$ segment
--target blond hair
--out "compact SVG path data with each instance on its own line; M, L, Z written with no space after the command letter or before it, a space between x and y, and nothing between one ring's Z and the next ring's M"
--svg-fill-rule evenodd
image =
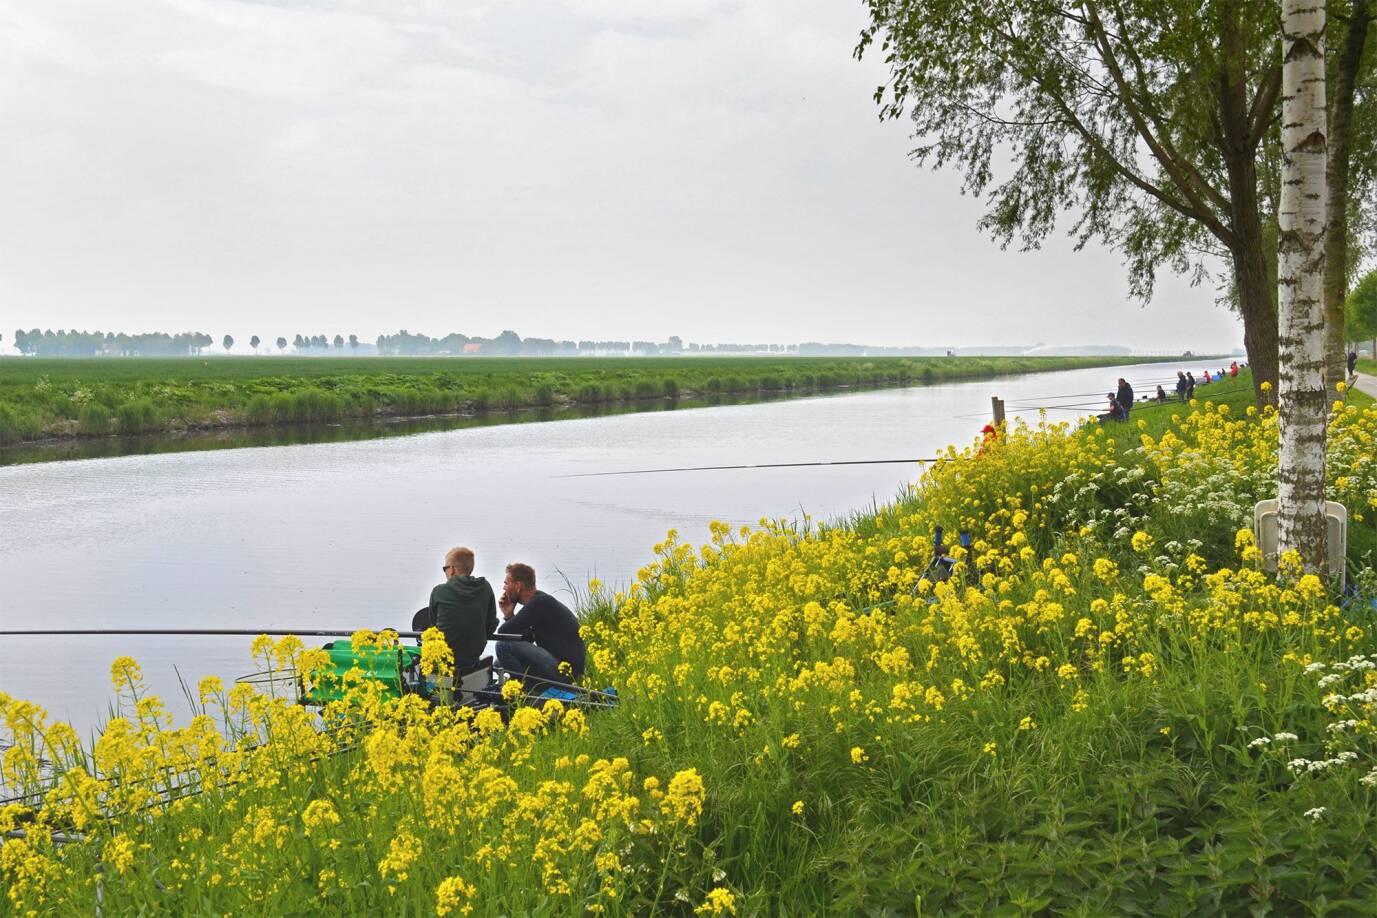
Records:
M446 566L452 566L459 575L471 575L475 565L475 556L473 550L464 546L456 546L448 551L445 556L444 562Z

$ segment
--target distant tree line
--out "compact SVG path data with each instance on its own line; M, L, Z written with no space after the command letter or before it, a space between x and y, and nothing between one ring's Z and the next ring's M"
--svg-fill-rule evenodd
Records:
M402 330L393 335L379 335L375 342L380 354L414 356L419 355L452 356L467 355L490 356L576 356L582 353L618 351L628 353L633 345L629 342L607 342L559 340L531 337L523 339L514 331L505 330L494 338L472 337L456 332L437 338Z
M347 346L351 352L356 352L360 344L357 334L351 334L346 337L340 334L335 334L332 339L325 335L310 335L304 336L298 333L291 342L293 349L300 353L328 353L332 349L337 352L341 351ZM283 337L278 337L275 343L279 350L285 349L288 341Z
M200 332L131 334L97 331L91 332L35 329L27 331L16 330L13 344L22 354L35 356L72 357L107 356L187 356L201 353L204 348L213 345L213 338Z
M558 340L535 337L522 338L513 330L505 330L494 338L472 337L457 332L436 338L402 330L394 335L379 335L375 342L379 354L417 356L573 356L598 354L657 355L677 355L687 353L796 353L797 346L776 344L685 344L679 336L671 336L664 342L637 340Z
M946 353L946 348L875 346L835 343L805 342L801 344L733 343L706 344L684 343L678 335L661 342L638 340L559 340L536 337L523 338L514 331L505 330L492 339L454 332L438 338L402 330L375 338L376 354L406 356L576 356L609 355L648 356L694 354L790 354L810 356L920 356ZM135 334L32 329L15 331L14 344L22 355L55 357L136 356L198 356L215 342L211 336L200 332ZM254 334L247 343L255 354L262 348L275 346L277 352L307 355L357 354L362 345L357 335L296 334L290 341L282 335L270 342ZM962 349L966 352L1022 354L1027 347ZM236 338L226 333L219 342L226 353L234 352Z

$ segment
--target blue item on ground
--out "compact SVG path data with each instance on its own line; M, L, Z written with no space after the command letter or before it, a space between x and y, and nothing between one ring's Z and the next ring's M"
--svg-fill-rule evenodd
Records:
M579 699L579 695L575 692L553 686L548 686L538 697L539 700L575 701Z

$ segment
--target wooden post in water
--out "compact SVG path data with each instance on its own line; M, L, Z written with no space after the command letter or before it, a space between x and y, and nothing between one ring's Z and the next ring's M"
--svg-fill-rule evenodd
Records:
M991 399L992 407L993 425L997 428L1002 428L1005 422L1005 404L1003 399L993 395Z

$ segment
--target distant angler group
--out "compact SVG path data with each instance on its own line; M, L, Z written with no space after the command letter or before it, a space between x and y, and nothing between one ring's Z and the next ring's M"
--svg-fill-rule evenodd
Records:
M1128 420L1135 400L1134 390L1125 378L1120 377L1118 381L1117 391L1107 393L1108 404L1107 410L1097 416L1100 422ZM1184 403L1194 398L1197 380L1192 371L1178 371L1175 389L1178 400ZM1221 368L1213 375L1209 369L1204 370L1200 384L1208 385L1228 377L1232 379L1237 377L1240 367L1237 361L1233 361L1227 369ZM1156 388L1154 400L1160 404L1169 400L1169 395L1160 383Z

